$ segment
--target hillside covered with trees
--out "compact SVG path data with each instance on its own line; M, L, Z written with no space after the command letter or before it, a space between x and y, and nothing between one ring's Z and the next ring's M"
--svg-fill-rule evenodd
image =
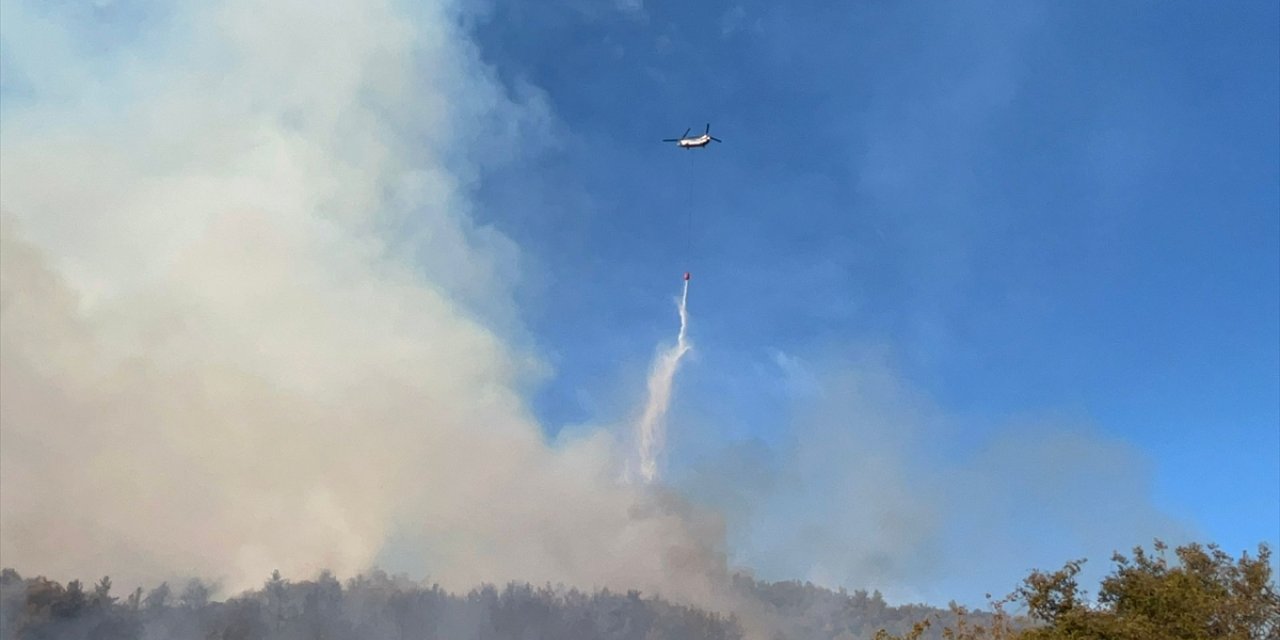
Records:
M276 572L260 588L219 601L212 600L213 587L197 578L178 586L166 584L116 597L109 577L90 585L75 580L65 585L42 577L26 578L7 568L0 579L0 639L55 638L103 640L150 639L221 639L432 640L439 639L512 640L539 639L578 640L734 639L750 637L736 616L704 611L635 592L617 593L606 590L588 593L576 589L511 583L502 588L486 584L462 595L378 571L342 582L327 572L312 580L290 581ZM889 606L879 593L834 591L798 582L763 583L739 575L733 586L751 605L753 618L766 620L787 638L869 638L880 628L908 631L915 620L942 612L922 605Z
M1266 545L1236 560L1212 546L1187 545L1172 552L1157 540L1152 553L1138 547L1131 556L1116 555L1114 569L1093 598L1076 582L1083 561L1068 562L1060 571L1033 572L1010 596L992 603L992 612L974 612L955 605L945 611L921 605L891 606L878 593L835 591L799 582L761 582L741 575L734 579L733 590L752 609L742 617L700 610L636 592L620 593L512 583L500 588L488 584L461 595L378 571L341 582L326 571L312 580L290 581L275 571L262 587L216 602L213 587L200 579L117 595L108 576L88 586L76 580L64 585L42 577L24 578L12 568L0 574L0 639L171 640L411 640L458 639L481 640L659 640L731 640L767 634L770 640L920 640L940 637L949 640L1177 639L1280 640L1280 602Z

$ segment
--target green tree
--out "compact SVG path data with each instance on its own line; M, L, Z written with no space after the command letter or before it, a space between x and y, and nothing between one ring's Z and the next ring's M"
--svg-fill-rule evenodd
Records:
M77 617L87 604L87 600L82 583L78 580L73 580L67 584L65 591L61 594L61 598L54 603L51 609L54 617L66 619Z
M196 610L202 609L209 601L212 594L210 587L206 585L198 578L192 578L188 583L183 592L180 598L181 605L189 609Z
M954 622L942 630L942 639L947 640L1010 640L1018 638L1022 621L1005 612L1004 606L1012 601L1012 596L999 600L992 601L988 593L987 597L992 613L986 622L971 620L973 612L953 601L949 606Z
M929 628L931 624L929 620L922 620L914 624L911 630L901 635L894 635L883 629L878 630L874 636L874 640L920 640Z
M1272 576L1270 548L1261 543L1255 557L1246 552L1236 560L1213 545L1190 544L1176 548L1171 560L1167 545L1156 539L1152 552L1136 547L1130 556L1114 554L1115 571L1102 580L1097 599L1092 601L1077 582L1084 560L1069 561L1060 571L1033 571L1010 597L993 603L994 615L986 626L967 621L968 611L953 605L954 622L941 631L942 639L955 640L1280 640L1280 596ZM903 636L894 636L882 631L876 640L918 640L929 626L928 619ZM1032 620L1026 621L1008 616L1002 608L1007 603L1021 603Z
M1175 549L1176 564L1169 561L1166 544L1156 540L1153 553L1135 547L1132 558L1117 553L1113 558L1117 569L1103 580L1096 603L1090 603L1079 590L1076 580L1082 561L1072 562L1054 573L1033 572L1016 593L1026 604L1032 617L1045 625L1024 632L1025 640L1059 640L1083 638L1103 638L1119 640L1280 640L1280 599L1271 575L1270 548L1260 544L1256 558L1245 553L1236 561L1214 545L1189 544Z
M287 580L283 579L278 569L272 572L271 577L264 585L263 591L267 599L269 610L274 619L274 629L278 631L282 628L285 616L285 602L289 584Z
M65 596L65 590L61 584L40 576L26 582L26 592L25 615L28 621L43 621L54 615L55 610L61 611L62 601Z
M126 602L126 605L129 611L134 612L139 611L142 602L143 594L143 588L139 586L131 593Z
M171 595L171 589L167 582L162 582L160 585L150 591L143 602L144 607L149 611L154 612L159 612L165 608Z
M94 593L90 601L94 608L103 609L109 609L112 604L116 601L115 597L110 596L110 591L113 584L108 576L104 576L94 587Z

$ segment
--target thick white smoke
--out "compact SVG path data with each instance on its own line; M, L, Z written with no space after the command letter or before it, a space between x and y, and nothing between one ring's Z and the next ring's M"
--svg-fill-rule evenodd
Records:
M674 377L681 360L690 347L687 337L687 299L689 282L686 278L678 307L680 325L676 344L660 351L655 358L647 382L647 399L641 416L636 426L640 475L644 482L651 483L657 478L659 460L665 441L665 420L671 399Z
M603 431L550 448L521 397L540 365L492 329L515 325L511 295L519 253L502 235L470 223L467 186L496 150L518 150L543 138L548 124L538 99L509 96L479 62L453 7L429 2L410 19L391 1L261 3L231 0L170 8L124 49L104 52L78 44L91 39L77 13L5 4L6 79L25 82L23 99L4 104L0 354L0 553L6 565L64 580L110 574L123 587L192 575L220 579L228 591L259 583L273 569L301 577L327 567L345 576L368 568L393 536L420 550L421 567L403 567L455 589L510 579L643 589L706 602L711 576L723 574L719 527L616 481L625 452Z

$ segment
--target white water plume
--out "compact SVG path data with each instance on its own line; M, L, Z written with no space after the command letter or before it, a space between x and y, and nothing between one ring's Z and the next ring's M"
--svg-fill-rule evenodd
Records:
M681 359L690 347L686 337L687 325L687 298L689 281L685 279L683 291L678 307L680 322L680 327L676 344L660 352L656 358L648 379L648 398L637 427L639 443L639 462L641 476L645 483L651 483L657 476L658 457L665 441L665 417L669 406L674 376Z

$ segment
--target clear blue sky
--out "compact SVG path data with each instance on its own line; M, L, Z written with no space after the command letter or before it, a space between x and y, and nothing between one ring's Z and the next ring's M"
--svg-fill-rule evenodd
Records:
M794 399L779 388L778 353L809 357L875 345L902 379L947 418L955 456L971 455L986 434L1029 416L1058 418L1130 447L1150 468L1155 507L1233 552L1280 539L1280 17L1272 2L858 3L646 2L638 9L581 3L500 3L475 28L483 56L508 85L535 87L567 130L563 147L486 179L480 216L515 237L533 264L526 320L557 370L535 401L548 429L623 412L640 380L634 366L674 331L669 301L687 264L694 274L691 302L698 359L681 372L673 425L672 472L699 465L708 441L770 449L786 441ZM708 122L725 144L685 153L657 142ZM679 436L681 425L696 420L717 426L696 442ZM1115 539L1116 549L1145 542Z

